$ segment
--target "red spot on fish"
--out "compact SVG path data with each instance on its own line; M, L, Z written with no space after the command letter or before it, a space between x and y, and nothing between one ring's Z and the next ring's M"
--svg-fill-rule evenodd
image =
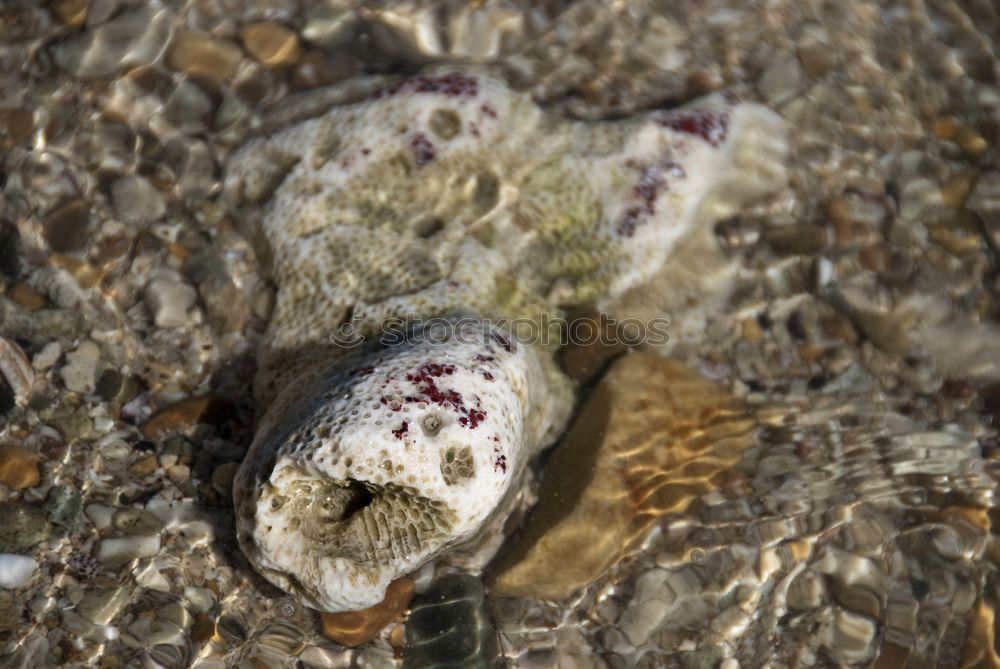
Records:
M493 118L497 118L497 113L495 109L490 105L484 103L479 107L482 113Z
M487 371L483 371L482 374L483 378L489 381L493 381L495 379L494 378L493 374Z
M504 455L500 455L494 462L494 470L495 472L499 470L506 473L507 467L506 458Z
M360 151L361 151L362 155L368 156L371 152L370 149L366 147L362 147Z
M408 421L404 420L399 428L392 430L392 433L396 438L401 440L408 431Z
M656 205L660 194L670 188L665 175L675 178L682 178L686 176L682 167L675 161L669 157L665 157L653 165L643 164L633 160L626 161L627 167L640 171L640 178L632 190L632 199L638 203L628 207L622 215L617 228L619 234L624 237L632 237L639 225L656 213Z
M411 137L410 142L411 148L413 152L415 161L417 166L422 166L433 160L436 156L436 150L434 146L423 133L416 133Z

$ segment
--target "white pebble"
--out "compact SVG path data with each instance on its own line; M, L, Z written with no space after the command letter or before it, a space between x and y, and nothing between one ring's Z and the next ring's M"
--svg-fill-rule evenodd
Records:
M67 354L65 366L60 370L60 374L66 387L71 391L86 394L92 393L95 389L97 364L100 357L100 350L96 343L86 340L79 345L75 351Z
M45 370L51 367L55 364L62 353L62 347L58 341L51 341L44 346L32 359L32 365L36 370L41 371Z
M160 551L160 538L157 534L153 536L129 536L117 538L108 538L101 540L98 546L96 557L103 565L120 565L128 562L136 558L153 557Z
M194 288L178 279L167 276L160 276L151 280L147 285L144 294L144 299L153 316L155 324L159 327L166 328L180 327L188 323L188 310L195 304L196 294Z
M38 565L34 559L26 556L10 554L0 554L0 588L9 589L16 589L26 585L37 569Z

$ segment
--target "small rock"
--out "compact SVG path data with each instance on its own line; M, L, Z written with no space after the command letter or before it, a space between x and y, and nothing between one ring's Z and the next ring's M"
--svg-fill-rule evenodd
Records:
M132 463L129 467L129 471L134 475L138 477L143 477L149 475L158 468L158 461L155 456L149 455L151 456L146 456Z
M777 105L790 99L799 91L801 85L802 71L798 60L794 56L773 64L765 71L758 83L758 89L763 98L771 105Z
M62 347L58 341L53 341L44 345L41 350L37 352L32 360L32 366L39 371L43 371L52 367L62 355Z
M199 283L198 288L205 310L208 323L216 330L223 333L241 331L251 315L248 300L244 294L223 269L219 268L208 275L205 280Z
M15 589L22 587L28 583L37 569L38 565L34 559L22 555L0 554L0 588Z
M216 38L206 33L191 31L184 31L177 34L169 48L167 56L167 63L171 68L193 75L217 81L231 77L235 74L243 56L241 49L235 44L227 40Z
M979 177L965 203L965 207L980 217L982 221L986 222L993 218L1000 218L1000 171L991 171L983 174Z
M59 372L66 387L71 391L83 394L88 394L94 392L96 385L96 371L100 356L100 350L97 344L90 340L85 340L78 346L76 350L67 354L65 363Z
M21 503L5 502L0 504L0 552L7 553L21 553L46 540L50 535L51 527L43 512L37 508Z
M20 275L20 237L18 229L13 222L0 218L0 276L8 279L15 278Z
M164 525L158 517L147 511L136 508L123 508L115 511L111 519L111 526L118 534L129 536L150 536L158 534L163 530Z
M124 588L94 588L86 591L75 610L83 618L97 625L107 625L118 615L128 602L128 590Z
M163 112L165 118L184 132L191 134L204 131L207 126L207 121L211 116L215 106L214 102L207 92L192 79L179 82L165 104Z
M987 140L980 134L976 128L970 125L963 125L958 130L956 137L957 141L967 155L972 156L976 156L984 152L989 146Z
M162 217L166 210L166 205L162 194L147 180L140 176L130 175L121 178L115 181L111 188L111 195L115 211L118 218L127 223L135 224L152 222Z
M95 389L97 394L106 401L116 403L120 405L125 404L135 397L141 390L138 380L131 376L126 377L116 370L106 369L99 377Z
M9 290L8 295L11 299L29 311L35 311L45 306L46 301L45 297L36 291L29 285L23 282L19 282Z
M909 180L901 189L899 215L903 219L910 222L922 222L938 216L945 208L944 198L940 185L931 179L924 177L920 177Z
M358 13L348 5L340 5L336 6L332 3L317 3L309 5L305 12L305 24L303 28L303 37L310 42L330 47L345 41L353 35L355 26L359 24Z
M75 28L83 26L86 20L87 14L87 0L54 0L49 8L55 19L64 25Z
M215 396L209 395L185 399L156 413L143 425L142 430L144 436L149 439L166 434L170 434L184 431L199 423L214 423L219 422L229 414L231 407L227 402Z
M807 75L813 78L819 78L825 75L836 66L838 50L812 36L808 36L801 41L797 47L799 60Z
M19 344L0 336L0 376L10 390L15 403L19 406L26 407L32 394L35 376L34 369Z
M55 485L50 491L42 507L50 522L71 530L77 523L82 512L82 502L80 493L74 488L63 485Z
M111 74L123 68L149 65L159 57L170 35L172 12L167 8L144 4L131 11L123 11L112 20L95 26L55 46L53 52L56 63L65 70L80 76L90 76ZM90 17L93 23L96 17Z
M7 446L0 446L0 484L15 489L25 489L37 486L40 481L40 473L39 466L40 456L33 452L17 446L11 445Z
M45 238L51 250L58 253L81 253L87 249L90 236L88 225L90 212L87 204L81 197L66 202L58 206L47 215L43 222L43 227Z
M411 579L403 577L391 583L382 602L372 607L358 611L321 614L323 635L336 642L348 647L357 647L375 639L386 625L401 616L413 596L415 585Z
M175 484L180 485L188 481L191 474L190 466L179 463L167 468L167 473L170 478Z
M236 472L239 467L239 463L235 462L228 462L220 465L213 470L211 477L211 484L213 488L219 495L225 499L231 499L233 482Z
M429 667L440 669L493 669L500 666L499 651L495 628L485 601L485 591L481 582L475 577L465 574L450 574L435 581L427 592L414 599L405 629L406 646L403 658L403 669L423 669Z
M295 64L301 56L302 52L298 36L292 31L277 23L265 21L245 25L240 32L241 38L245 48L253 57L263 64L270 67L281 67Z
M95 556L102 565L113 567L120 566L138 558L156 557L160 549L160 536L154 536L129 536L103 539L99 542Z
M182 327L188 323L188 311L194 304L196 300L196 292L191 286L172 276L163 275L150 280L144 292L144 299L153 316L155 324L159 327L164 328Z

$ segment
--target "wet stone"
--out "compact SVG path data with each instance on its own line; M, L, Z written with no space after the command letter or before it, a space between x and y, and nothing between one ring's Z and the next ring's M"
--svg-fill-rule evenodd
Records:
M227 40L216 38L208 34L192 31L184 31L177 34L168 51L167 62L170 67L188 74L218 81L231 77L235 74L243 56L242 52L237 45Z
M194 289L175 276L166 274L152 278L144 290L144 299L153 316L154 321L158 328L172 328L184 326L189 322L187 312L196 302L196 294Z
M793 56L772 65L766 70L758 83L758 89L769 105L777 105L790 99L797 93L801 85L802 71L798 60Z
M135 377L125 376L116 370L108 369L102 372L97 381L95 391L103 400L120 404L125 404L135 397L141 389Z
M38 564L34 559L22 555L0 554L0 588L11 589L21 588L28 583L38 568Z
M55 485L50 491L42 507L50 522L71 530L78 522L82 513L82 502L80 492L71 487L62 485Z
M85 251L88 245L89 234L88 230L89 208L86 202L81 199L73 199L58 206L46 216L43 222L43 226L45 237L52 251L59 253L79 253Z
M148 65L158 58L169 38L171 18L169 10L151 5L142 5L131 11L123 11L110 21L91 28L56 45L53 53L56 63L65 70L81 76L90 76L111 74L123 68Z
M266 21L248 24L241 29L240 35L245 48L256 60L269 67L279 67L292 65L298 61L302 52L298 37L294 32L277 23Z
M67 388L71 391L86 394L91 393L95 390L97 365L100 358L100 349L94 341L86 340L79 345L75 350L66 354L66 362L60 371L60 375Z
M481 582L473 576L462 574L452 574L438 579L427 592L415 598L406 625L403 669L461 669L498 668L501 664L495 628L485 601L485 591Z
M163 528L163 524L158 517L145 510L134 508L117 509L112 516L111 527L120 534L130 536L146 536L160 533Z
M372 607L357 611L321 614L323 635L336 642L348 647L356 647L374 640L384 628L404 612L414 593L414 582L408 578L401 578L390 584L382 602Z
M84 25L87 17L87 0L55 0L49 7L56 20L65 25L72 27L80 27Z
M146 223L154 221L162 217L166 210L166 205L162 194L147 180L142 177L133 175L121 178L114 182L111 189L112 200L116 214L119 219L127 223Z
M7 149L29 141L35 129L34 117L31 111L27 109L14 108L16 109L0 109L0 149Z
M21 268L20 263L20 237L17 227L13 222L6 219L0 218L0 276L8 279L15 278L20 275Z
M51 527L43 511L33 506L21 503L9 502L0 503L0 553L23 553L49 538L51 531Z
M18 446L9 445L0 447L0 484L15 489L22 489L35 487L40 483L39 457L36 453Z

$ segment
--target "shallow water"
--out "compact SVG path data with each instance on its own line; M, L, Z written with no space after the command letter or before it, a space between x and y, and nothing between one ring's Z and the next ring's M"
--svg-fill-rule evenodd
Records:
M4 376L0 471L0 575L11 587L0 590L0 666L325 667L439 666L598 667L996 667L997 544L994 533L1000 345L995 263L1000 234L999 12L991 2L550 2L530 10L513 3L155 2L57 0L49 7L13 2L0 6L0 163L4 177L0 211L0 369ZM541 460L523 495L539 497L532 513L512 517L501 553L485 570L456 558L419 571L378 614L323 619L255 576L235 544L229 486L251 436L253 355L274 301L265 263L219 198L224 160L248 134L306 116L437 59L490 62L540 102L575 118L614 118L728 87L779 112L789 125L793 150L786 190L718 221L716 238L740 271L732 291L708 276L698 300L678 310L674 286L654 283L629 295L624 312L671 317L674 346L669 351L565 350L560 362L583 385L578 413L566 437ZM435 637L435 614L454 625L454 636ZM30 556L38 567L20 578L25 562L5 555Z

